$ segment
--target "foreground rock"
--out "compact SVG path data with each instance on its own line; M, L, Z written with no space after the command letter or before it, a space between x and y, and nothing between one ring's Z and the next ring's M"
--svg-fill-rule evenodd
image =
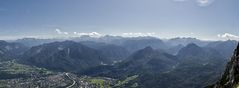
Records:
M228 62L228 63L225 70L223 76L222 74L222 78L215 84L207 87L210 88L238 88L239 86L238 82L239 84L239 45L238 45L236 50L235 50L230 62Z

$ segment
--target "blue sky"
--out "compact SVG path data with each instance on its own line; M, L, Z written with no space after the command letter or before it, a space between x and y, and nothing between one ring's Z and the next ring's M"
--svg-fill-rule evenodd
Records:
M25 36L50 37L55 37L74 36L82 34L103 35L101 34L122 35L153 35L162 38L166 38L188 36L204 39L221 39L227 37L237 38L239 34L239 0L0 0L0 39L15 38Z

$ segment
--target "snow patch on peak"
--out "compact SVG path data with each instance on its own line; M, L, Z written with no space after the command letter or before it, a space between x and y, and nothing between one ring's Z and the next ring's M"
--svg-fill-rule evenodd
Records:
M101 62L101 65L108 65L103 62Z
M59 50L64 50L64 48L60 46L61 47L56 48Z
M70 53L70 48L68 48L67 51L67 55L71 54Z

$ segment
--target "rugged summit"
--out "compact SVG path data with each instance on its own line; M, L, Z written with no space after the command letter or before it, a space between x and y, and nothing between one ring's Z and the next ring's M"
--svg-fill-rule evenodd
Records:
M82 44L71 41L66 41L62 42L57 42L45 44L38 46L32 47L29 51L25 52L21 59L19 59L19 62L24 64L38 66L36 67L41 67L46 68L52 70L60 71L64 71L77 72L83 69L85 69L91 67L102 65L111 64L111 60L107 59L96 50L83 45Z
M23 44L17 43L11 43L4 41L0 40L0 61L6 61L14 59L18 56L22 54L23 52L27 51L28 47L24 46Z
M209 87L210 88L237 88L239 87L238 82L239 84L239 43L237 47L238 48L236 48L232 57L231 56L231 61L227 63L227 65L223 75L222 74L222 78L215 84Z

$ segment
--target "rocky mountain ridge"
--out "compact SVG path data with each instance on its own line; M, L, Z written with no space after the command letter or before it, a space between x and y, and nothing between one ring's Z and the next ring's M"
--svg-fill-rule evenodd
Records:
M228 62L226 66L226 68L223 75L222 76L222 77L217 83L213 85L208 87L209 88L238 88L239 86L238 82L239 84L239 45L238 45L234 52L233 56L231 57L231 61Z

